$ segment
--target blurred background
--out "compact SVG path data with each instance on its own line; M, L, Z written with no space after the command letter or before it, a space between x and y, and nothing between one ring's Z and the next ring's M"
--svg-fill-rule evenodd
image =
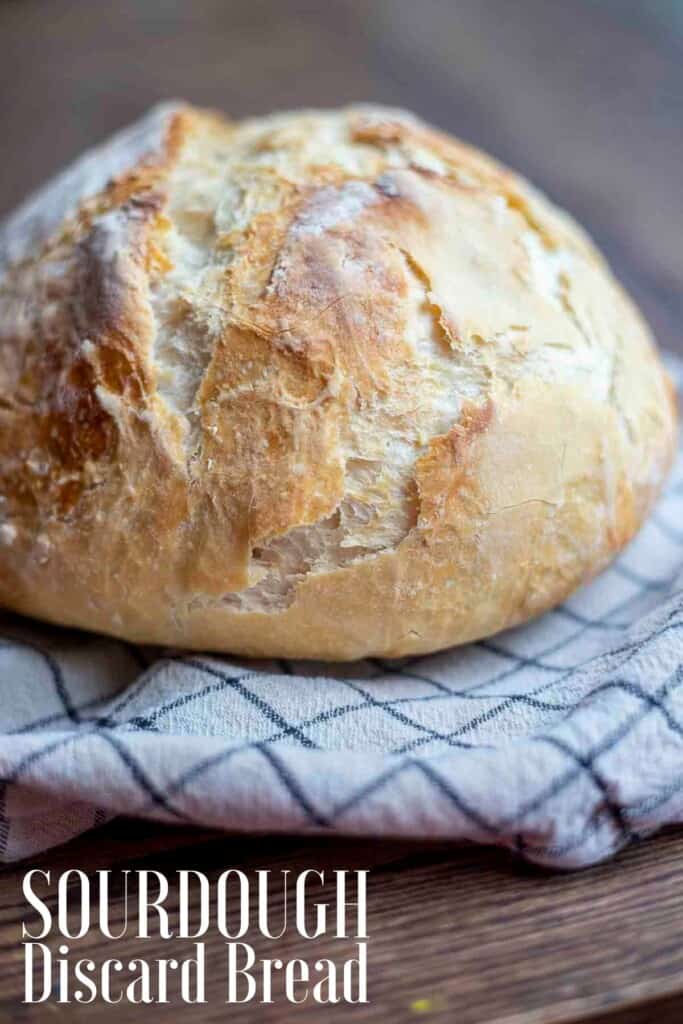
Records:
M19 0L0 0L0 216L63 164L161 98L176 97L224 109L235 117L295 106L326 106L366 100L409 107L434 123L486 149L524 173L585 223L642 307L663 345L683 351L683 0L307 0Z

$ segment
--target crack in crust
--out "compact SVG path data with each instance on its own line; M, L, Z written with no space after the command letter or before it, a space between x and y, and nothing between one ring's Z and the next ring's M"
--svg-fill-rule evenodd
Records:
M270 611L287 607L294 599L295 589L308 574L339 568L396 548L418 524L419 502L414 470L430 439L449 430L459 416L463 373L440 325L438 310L429 296L428 284L407 254L401 252L404 280L399 298L402 308L402 333L409 346L408 358L402 372L406 380L390 394L380 391L368 403L360 403L353 411L353 427L341 441L344 458L344 496L332 515L308 526L297 527L251 552L250 576L257 581L242 592L225 595L225 604L240 611ZM421 389L430 384L430 402L420 402ZM477 392L476 377L472 375L469 386L473 394Z

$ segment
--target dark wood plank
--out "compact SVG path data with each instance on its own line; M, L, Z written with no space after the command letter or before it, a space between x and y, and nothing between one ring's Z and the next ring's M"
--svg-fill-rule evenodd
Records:
M547 874L527 868L500 851L431 844L229 837L122 822L31 862L31 866L50 867L55 875L74 864L90 872L102 867L148 867L164 871L171 881L179 867L201 868L213 881L226 867L239 867L252 877L256 869L369 868L369 1006L326 1006L326 1021L428 1020L461 1024L579 1022L595 1014L605 1024L681 1019L683 999L683 834L671 832L624 852L615 862L575 874ZM24 906L20 889L23 865L0 875L0 1021L39 1021L47 1010L18 1005L24 985L19 922L35 922ZM187 942L125 938L112 945L92 935L70 946L98 960L110 955L155 957L188 954ZM308 942L291 933L272 945L251 932L248 938L261 956L349 957L352 943L328 938ZM208 1004L191 1012L201 1022L224 1020L224 940L213 930L207 946ZM141 1010L131 1007L49 1005L52 1020L97 1020L115 1014L120 1023L137 1020ZM241 1021L288 1021L294 1009L281 1003L268 1008L254 1004L229 1008L230 1016ZM187 1006L154 1007L154 1020L184 1021ZM296 1008L298 1017L320 1020L320 1006L308 1004ZM116 920L124 919L120 894L110 901ZM271 903L278 920L284 900L275 892Z

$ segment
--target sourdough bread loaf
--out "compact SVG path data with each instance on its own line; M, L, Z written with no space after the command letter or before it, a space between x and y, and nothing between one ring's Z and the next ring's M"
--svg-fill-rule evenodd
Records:
M545 611L603 568L638 529L663 482L675 445L674 397L645 324L585 234L525 181L484 155L400 111L371 107L287 113L238 123L179 104L169 104L80 161L17 211L0 232L0 604L26 614L141 641L257 655L341 659L422 652L482 637Z

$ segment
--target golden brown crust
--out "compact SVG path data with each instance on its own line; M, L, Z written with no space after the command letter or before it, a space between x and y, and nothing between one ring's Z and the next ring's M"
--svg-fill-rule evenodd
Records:
M675 403L645 326L588 240L568 218L495 161L399 112L362 107L333 113L306 112L232 125L216 115L183 108L164 115L163 142L65 219L57 233L6 268L0 280L0 603L25 613L139 640L255 654L338 659L425 651L483 636L545 611L602 568L637 530L661 485L674 450Z

